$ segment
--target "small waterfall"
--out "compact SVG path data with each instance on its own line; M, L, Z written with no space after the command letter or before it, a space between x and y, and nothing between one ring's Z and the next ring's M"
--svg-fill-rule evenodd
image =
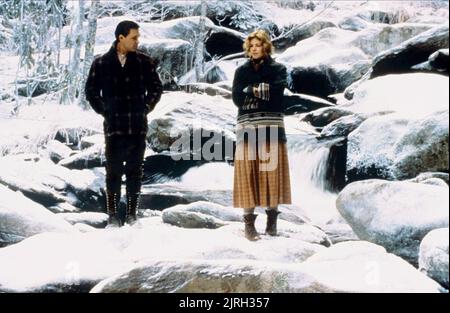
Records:
M330 152L330 148L334 142L318 142L314 134L309 133L288 135L288 147L290 170L292 199L294 207L298 208L303 212L316 224L323 225L333 220L339 219L339 214L336 209L335 204L337 194L328 190L328 183L326 178L327 170L327 164Z

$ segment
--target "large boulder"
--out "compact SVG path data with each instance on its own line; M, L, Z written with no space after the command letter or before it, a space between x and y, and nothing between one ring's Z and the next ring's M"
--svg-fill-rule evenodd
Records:
M77 170L86 169L91 169L97 167L101 167L105 165L106 161L104 149L104 143L98 144L90 147L81 151L75 152L69 156L59 161L57 165L63 166L69 169L79 169Z
M325 98L329 95L342 91L353 82L358 80L370 68L370 59L359 48L353 47L337 47L327 41L327 37L331 31L326 29L311 38L307 39L288 49L279 56L277 60L287 65L289 69L289 89L294 92L307 94ZM324 53L324 51L333 51L330 53Z
M193 45L200 32L200 16L193 16L191 17L184 17L158 23L148 23L144 22L140 23L140 32L142 38L161 39L180 39ZM205 31L208 35L205 41L205 47L207 51L211 56L218 55L226 55L236 53L242 51L242 45L245 35L237 31L225 27L217 26L209 19L205 18ZM123 17L111 17L99 19L98 22L96 37L96 45L100 45L111 44L114 40L114 31L117 24L125 18Z
M104 228L107 224L108 219L108 215L104 213L96 212L83 212L81 213L58 213L57 215L73 225L80 223L88 225L97 228Z
M431 54L440 49L449 48L449 27L447 22L446 24L437 26L414 37L393 48L379 54L373 59L372 66L371 78L396 73L403 73L412 72L411 67L417 64L427 61Z
M411 67L413 70L417 70L425 72L435 72L448 75L449 73L449 48L445 49L441 49L433 53L429 56L428 60L424 62Z
M49 140L45 145L39 152L42 155L49 158L54 162L57 163L61 160L70 156L74 151L67 146L67 145L55 140Z
M352 112L338 107L326 107L311 112L303 116L301 121L308 122L312 125L316 127L323 127L340 118L352 114Z
M420 245L419 258L419 269L448 289L449 287L449 228L439 228L431 231L424 237Z
M409 180L408 181L421 183L430 179L436 179L443 180L448 186L449 182L449 175L448 173L438 172L425 172L418 175L418 176Z
M359 32L335 28L325 28L312 37L301 41L294 47L288 49L279 56L278 60L287 64L290 68L291 91L320 96L324 98L331 94L340 92L362 77L370 68L371 58L384 50L392 48L406 40L426 30L430 29L430 25L374 25Z
M406 116L422 117L430 114L436 111L448 109L449 95L449 78L442 75L419 73L395 75L388 75L356 83L344 92L351 92L351 100L341 106L356 113L398 112ZM387 93L390 97L385 97Z
M322 129L319 137L324 138L324 137L347 136L353 131L358 128L363 121L368 117L362 114L352 114L350 115L343 116L333 121L327 125Z
M392 114L372 117L366 120L348 136L348 148L347 171L349 181L367 178L402 179L413 178L422 172L431 171L448 171L448 111L438 111L420 119L403 117L402 115Z
M317 97L304 94L297 94L293 93L286 89L283 99L283 103L284 111L285 115L294 115L299 113L303 113L313 111L322 108L333 107L334 105L333 103L324 99Z
M369 243L361 242L351 242L338 244L331 248L319 251L302 264L290 264L275 262L264 262L249 260L193 260L183 261L177 260L149 261L135 268L101 282L91 290L92 293L125 292L151 293L156 292L229 292L233 293L242 292L252 292L275 293L282 292L295 293L322 292L326 293L333 292L440 292L439 285L396 256L386 253L383 248Z
M317 238L316 233L308 234L308 229L297 229L302 232L297 238L283 237L275 238L268 236L256 244L247 241L242 233L242 222L233 222L216 230L206 229L188 229L165 224L159 214L150 214L153 216L140 218L138 223L132 226L98 231L94 231L85 226L80 228L81 224L76 224L84 233L68 234L47 233L34 236L13 246L0 249L0 259L3 269L0 274L0 291L5 292L86 292L92 284L125 271L144 261L152 260L156 261L170 259L186 260L190 259L209 260L221 259L238 261L244 259L284 262L284 263L301 262L319 251L326 249L324 246L303 241L300 236L308 240Z
M346 45L356 46L369 56L374 57L387 50L391 49L416 36L431 29L434 26L426 24L415 24L409 23L407 24L403 23L401 24L392 25L380 24L374 25L361 31L355 33L347 39Z
M206 159L210 161L214 159L223 160L225 155L232 156L232 149L235 138L234 131L236 108L231 101L217 96L213 97L205 95L191 94L180 92L174 92L166 95L156 107L154 111L149 114L150 123L147 138L152 149L157 152L168 151L172 153L180 153L189 159L193 155L193 160L199 160Z
M439 111L416 121L409 122L406 132L400 137L396 143L393 151L395 155L393 174L397 179L410 178L414 177L422 172L431 171L449 172L449 111Z
M402 257L413 264L417 264L420 242L430 230L442 227L448 227L449 219L449 197L449 188L406 182L391 182L380 180L366 180L349 184L340 192L336 202L337 209L349 224L360 239L369 241L385 247L387 251Z
M283 35L278 37L273 40L273 44L277 49L284 50L291 47L296 45L299 42L308 38L312 37L316 34L322 30L326 28L336 28L337 26L332 21L323 19L314 19L304 24L300 25L295 24L283 27L280 30Z
M67 202L72 205L81 209L97 211L101 210L104 197L104 174L101 169L86 170L70 170L61 166L55 165L52 161L38 157L30 158L25 155L1 157L0 162L2 169L0 173L0 182L13 190L19 190L26 196L32 200L37 202L48 208Z
M45 232L51 232L74 233L78 231L67 222L44 207L32 201L19 192L15 192L0 184L0 246L5 246L19 242L28 237Z
M141 49L159 62L158 72L164 87L168 88L176 84L177 78L183 75L189 68L193 53L193 48L192 44L185 40L179 39L155 39L151 40L145 40L140 45L140 49Z

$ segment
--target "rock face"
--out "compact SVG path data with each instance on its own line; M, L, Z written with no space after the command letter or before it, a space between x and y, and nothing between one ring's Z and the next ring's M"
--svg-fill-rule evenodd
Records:
M104 213L92 212L84 212L80 213L60 213L56 215L73 225L80 223L88 225L97 228L103 228L107 225L108 215Z
M296 46L290 48L283 52L277 60L287 65L291 70L289 74L291 83L290 88L294 92L309 94L325 98L329 95L340 92L362 77L370 68L371 58L385 50L393 48L397 45L426 30L430 29L431 25L419 25L409 24L407 25L372 25L366 29L358 32L336 28L329 28L323 29L312 37L298 42Z
M373 61L372 68L371 78L394 73L404 73L411 72L411 67L417 64L427 61L431 54L440 49L449 48L449 28L448 23L443 25L438 26L420 34L406 41L399 46L386 51L376 56Z
M437 171L448 172L449 166L449 110L437 112L418 121L409 123L406 131L395 144L394 152L396 156L394 166L393 174L397 179L410 178L427 171Z
M432 231L425 236L420 245L419 260L419 269L430 277L432 278L448 289L449 287L449 228L440 228Z
M359 114L353 114L344 116L337 119L325 126L320 133L320 137L346 136L347 136L353 131L358 128L361 123L366 119L366 116Z
M140 44L140 48L159 62L159 74L164 87L167 89L171 87L175 84L175 78L182 76L190 67L189 63L193 54L193 46L187 41L179 39L157 39L159 40L146 41Z
M302 264L286 264L274 262L264 262L245 260L222 260L206 261L202 260L178 261L171 260L151 262L101 282L91 290L92 293L127 292L149 293L154 292L178 292L266 292L270 293L335 292L439 292L439 285L399 258L385 252L384 248L365 242L346 242L318 252Z
M336 28L336 26L333 22L325 20L321 20L315 19L299 27L298 25L293 27L291 31L284 36L279 39L273 41L273 43L277 49L283 50L290 47L295 46L298 42L313 36L323 29L328 28Z
M164 97L153 112L148 116L151 120L147 137L151 148L156 152L169 151L173 154L180 153L185 153L188 158L192 155L196 154L198 158L194 157L193 160L199 160L206 159L210 161L214 159L224 160L224 154L232 156L232 149L235 138L234 131L236 107L228 100L218 97L213 97L205 95L191 94L180 92L174 92L170 96ZM212 144L217 142L217 143L212 150Z
M334 121L344 116L352 114L352 112L347 110L335 107L329 107L327 108L322 108L309 113L305 115L302 119L302 121L308 122L312 125L316 127L321 127L325 126Z
M385 247L387 251L402 257L413 264L417 264L420 244L423 237L431 230L442 227L448 227L449 219L449 202L448 198L449 192L448 188L408 182L391 182L373 179L352 183L346 186L340 193L336 201L337 209L349 224L360 239L369 241Z
M70 170L66 168L55 164L51 161L40 157L36 155L32 158L22 155L11 155L0 159L0 163L2 167L0 174L0 182L13 190L19 190L26 196L32 200L48 208L60 206L66 202L81 209L86 210L99 211L103 203L104 175L100 169L86 170Z
M42 206L32 201L25 197L19 192L15 192L0 184L0 246L4 246L18 242L28 237L45 232L77 232L76 229L63 219L52 213Z
M419 119L402 118L402 115L388 115L372 117L366 120L348 136L348 149L347 170L348 180L352 181L367 178L402 179L413 178L423 172L448 172L448 135L449 131L448 120L448 111L438 111Z
M79 152L75 152L70 156L61 160L58 165L66 167L70 169L92 169L92 168L104 166L106 161L104 154L104 148L103 144L97 144Z

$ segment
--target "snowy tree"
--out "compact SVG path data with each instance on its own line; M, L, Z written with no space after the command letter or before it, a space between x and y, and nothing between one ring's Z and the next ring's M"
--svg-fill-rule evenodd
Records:
M73 49L73 54L71 55L69 63L67 67L67 93L63 93L63 102L72 102L78 96L79 86L79 82L81 78L81 71L80 62L81 48L84 40L83 35L84 7L84 0L79 0L77 9L75 11L75 28L71 34L71 46Z
M207 4L206 0L201 0L201 13L199 29L199 34L197 34L196 39L194 44L195 58L195 67L196 81L201 82L204 78L204 53L205 29L205 20L207 8Z
M31 98L35 93L36 89L40 87L44 90L52 89L55 85L56 80L55 77L58 72L58 58L59 48L52 39L56 33L60 30L64 22L65 16L65 3L61 0L48 0L44 1L32 0L14 0L9 3L7 16L12 19L14 28L12 40L12 45L15 51L19 56L19 61L16 80L16 99L18 99L19 91L19 84L25 83L25 92L21 92L28 98L27 104L31 104ZM21 76L21 70L25 70L25 77Z
M81 74L80 85L79 84L80 97L79 97L82 107L87 108L87 103L85 97L84 91L84 87L90 67L94 57L95 36L97 27L97 20L98 14L99 0L92 0L88 20L88 29L86 41L85 46L85 55L83 63L83 69Z

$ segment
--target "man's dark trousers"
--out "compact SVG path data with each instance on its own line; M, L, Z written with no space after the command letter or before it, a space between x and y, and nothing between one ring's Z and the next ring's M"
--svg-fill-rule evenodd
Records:
M126 177L126 191L127 195L137 195L140 193L143 170L143 161L146 145L146 140L145 135L140 135L133 134L129 135L114 135L105 137L106 174L106 186L108 193L112 193L120 195L121 191L121 184L123 173Z

